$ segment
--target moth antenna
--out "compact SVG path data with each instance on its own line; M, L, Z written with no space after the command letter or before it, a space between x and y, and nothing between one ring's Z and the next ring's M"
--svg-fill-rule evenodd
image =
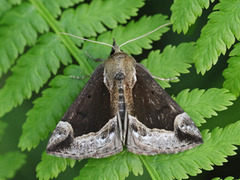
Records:
M163 81L170 81L178 79L178 77L171 78L167 78L166 80L166 78L162 78L155 76L152 75L153 78L156 79Z
M114 46L110 44L102 42L92 40L77 36L75 36L75 35L63 32L58 33L61 34L62 34L74 37L82 40L91 42L100 44L112 47L113 49L114 47Z
M126 45L126 44L134 41L144 37L154 32L163 27L170 25L172 23L167 23L163 25L162 25L151 31L143 35L133 39L127 41L120 45L119 48L124 45Z

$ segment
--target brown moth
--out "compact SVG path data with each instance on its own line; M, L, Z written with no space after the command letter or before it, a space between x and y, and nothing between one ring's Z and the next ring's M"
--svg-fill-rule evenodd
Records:
M57 125L47 145L47 153L53 155L68 158L80 159L87 158L101 158L110 156L118 153L122 151L125 145L127 150L136 154L151 155L155 155L161 153L177 153L194 147L203 143L200 132L191 119L183 110L163 89L153 78L147 69L143 66L135 61L133 57L121 51L114 41L112 52L108 59L98 66L87 83L74 102ZM145 35L129 41L124 44L145 36ZM161 26L148 34L149 34L162 27Z

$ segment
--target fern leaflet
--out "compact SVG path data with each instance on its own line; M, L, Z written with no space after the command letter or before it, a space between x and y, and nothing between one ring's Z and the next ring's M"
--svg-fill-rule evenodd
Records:
M209 16L209 20L207 24L202 30L201 35L197 42L196 49L194 55L195 64L198 74L200 71L203 75L207 71L214 65L217 63L218 57L221 54L226 54L226 49L231 47L235 41L235 36L238 40L240 37L240 24L234 22L238 22L240 18L240 2L237 0L223 0L213 8L217 11L212 12Z
M234 104L230 101L236 100L235 96L228 92L228 90L224 89L211 88L206 91L204 90L193 89L190 93L188 88L182 91L177 95L176 100L179 104L189 115L193 120L198 127L202 123L207 122L203 119L205 118L210 118L217 115L216 111L221 111L225 110L227 106Z
M166 155L162 154L155 156L141 156L141 159L143 159L143 162L147 162L150 168L149 172L153 171L154 173L150 173L152 179L156 179L161 180L159 179L170 180L175 178L178 179L183 179L188 178L188 174L195 177L199 173L201 173L201 169L209 170L213 169L212 167L214 164L219 166L223 164L223 162L227 162L226 157L231 156L236 154L234 150L238 149L233 145L240 145L240 138L239 140L240 132L239 130L240 126L240 121L229 125L223 129L219 128L215 128L210 134L206 129L202 133L204 144L193 149L176 154L170 155Z
M37 173L37 177L41 180L56 178L60 172L65 171L65 170L67 167L68 166L72 167L74 166L76 161L72 159L66 159L53 156L47 155L45 151L42 155L42 160L38 165L36 169Z
M16 171L25 163L26 156L24 154L17 152L8 152L8 153L1 155L0 156L0 179L2 180L6 179L13 178L13 175L14 177Z
M8 70L15 61L19 54L23 53L25 45L31 45L35 44L37 37L37 32L42 33L48 30L48 27L44 20L29 3L23 3L18 6L13 8L4 14L5 15L1 18L0 25L1 25L0 30L0 55L1 53L0 60L0 76Z
M234 94L237 96L239 96L240 90L240 70L239 72L240 66L240 43L239 43L235 45L233 50L231 51L230 56L231 56L229 60L228 61L228 68L224 70L223 75L225 78L226 79L223 85L226 89L228 89Z
M21 137L20 136L19 146L22 150L34 148L38 145L40 140L46 138L49 131L53 131L56 125L57 121L59 121L67 109L71 104L84 85L84 81L73 79L68 77L71 75L76 76L82 76L78 73L82 71L79 66L72 65L65 69L65 76L57 76L50 82L51 88L43 91L43 97L38 99L34 101L34 108L27 113L28 118L27 119L23 126L23 133ZM41 126L41 128L38 127Z
M43 0L43 3L44 5L49 11L52 15L52 16L56 18L56 17L62 13L61 10L61 8L67 8L74 5L84 1L85 0L60 0L56 1L52 0L51 1L47 0Z
M180 75L180 73L189 73L188 68L192 67L191 66L190 63L192 63L193 59L194 43L185 43L181 44L177 47L173 46L173 47L169 45L169 46L165 47L165 48L161 54L159 50L155 51L153 51L149 54L148 58L140 62L150 71L152 75L163 78L172 78L176 77ZM165 81L158 81L162 87L170 87L169 82Z
M205 8L207 9L209 6L209 0L200 0L196 1L188 0L175 0L172 6L171 7L172 14L171 19L172 24L173 22L173 30L178 32L179 33L183 31L184 34L186 34L188 30L189 26L190 26L196 22L197 17L201 16L202 12L202 9ZM211 0L212 2L215 0Z
M71 58L66 49L60 42L57 36L50 33L48 33L39 38L39 44L35 46L24 55L19 58L16 65L12 68L13 75L7 79L4 87L0 91L0 99L2 100L0 104L0 116L4 115L5 113L9 111L18 104L22 103L23 99L31 97L33 90L38 92L40 87L45 83L46 83L52 73L56 74L61 62L66 65L67 63L71 62ZM51 49L51 51L48 50Z
M124 179L128 176L130 171L132 171L135 176L143 174L143 170L142 163L139 158L139 157L134 154L130 153L125 150L125 151L122 152L114 156L107 158L96 160L97 159L92 159L86 164L84 168L81 169L80 174L78 177L74 178L74 180L91 179L120 179L118 180ZM95 173L91 173L93 172L93 169Z

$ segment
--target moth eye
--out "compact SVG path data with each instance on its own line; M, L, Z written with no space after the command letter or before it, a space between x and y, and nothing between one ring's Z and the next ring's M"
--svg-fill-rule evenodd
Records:
M88 99L91 98L91 95L88 95Z

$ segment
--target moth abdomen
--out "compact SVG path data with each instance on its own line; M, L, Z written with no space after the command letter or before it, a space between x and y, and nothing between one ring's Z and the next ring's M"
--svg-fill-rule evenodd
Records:
M124 96L124 91L122 83L122 81L119 81L118 86L118 109L121 121L124 121L126 108Z

